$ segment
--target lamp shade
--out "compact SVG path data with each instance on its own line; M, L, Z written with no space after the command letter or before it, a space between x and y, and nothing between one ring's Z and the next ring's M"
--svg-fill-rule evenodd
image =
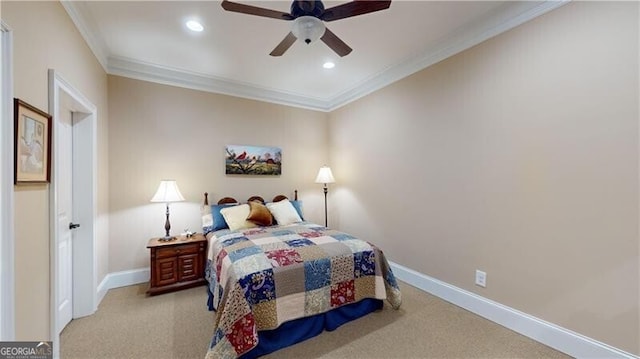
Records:
M180 192L180 191L175 180L162 180L155 194L150 201L153 202L162 202L166 203L184 201L185 199Z
M308 44L316 41L324 35L325 31L325 26L323 22L319 19L313 16L300 16L293 21L291 31L296 38L303 41Z
M334 183L335 181L334 177L333 177L331 169L327 166L322 166L324 167L321 167L315 180L316 183Z

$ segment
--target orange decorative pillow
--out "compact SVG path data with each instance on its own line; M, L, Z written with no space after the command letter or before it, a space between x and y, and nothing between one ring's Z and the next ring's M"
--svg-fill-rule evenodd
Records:
M253 201L249 202L250 212L246 220L261 226L271 226L273 222L273 218L271 213L267 207L263 204L257 201Z

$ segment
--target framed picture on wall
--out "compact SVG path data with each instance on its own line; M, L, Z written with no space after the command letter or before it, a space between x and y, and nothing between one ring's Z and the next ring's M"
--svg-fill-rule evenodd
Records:
M52 116L21 100L16 98L14 102L14 184L33 183L46 183L50 182L51 165L51 146Z
M230 175L281 175L282 155L281 149L277 147L267 147L240 145L227 145L225 149L225 174Z

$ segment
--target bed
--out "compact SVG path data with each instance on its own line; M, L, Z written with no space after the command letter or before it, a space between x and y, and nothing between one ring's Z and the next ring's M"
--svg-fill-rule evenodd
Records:
M343 324L383 308L385 298L394 309L400 308L401 294L395 278L382 251L374 245L343 232L305 221L296 191L293 201L281 194L266 204L262 197L254 196L242 204L231 197L221 198L216 205L209 205L206 192L203 209L203 229L208 240L208 256L205 274L208 284L208 308L216 312L214 332L206 358L255 358L313 337L325 330L333 330Z

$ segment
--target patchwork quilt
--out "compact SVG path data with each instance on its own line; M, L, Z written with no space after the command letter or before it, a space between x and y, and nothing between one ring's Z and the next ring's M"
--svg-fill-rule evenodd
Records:
M348 234L313 224L302 222L294 225L252 228L236 231L222 230L216 232L210 240L208 262L206 273L213 299L213 306L216 311L214 335L206 358L235 358L254 348L258 342L258 331L274 329L284 322L329 311L335 308L367 298L387 299L393 308L398 309L401 303L401 294L395 278L382 251L370 243L356 238Z

